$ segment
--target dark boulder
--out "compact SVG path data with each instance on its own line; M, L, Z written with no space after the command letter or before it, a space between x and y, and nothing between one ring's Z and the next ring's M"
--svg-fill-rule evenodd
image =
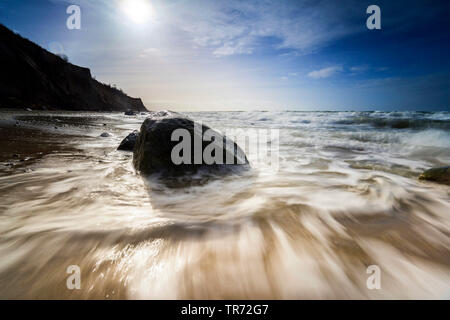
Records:
M136 114L136 112L132 110L128 110L124 112L125 115L130 116L135 116Z
M106 132L104 132L99 136L102 137L110 137L110 134Z
M169 111L161 111L157 112L151 112L141 126L140 133L134 148L133 163L137 171L147 175L158 173L168 176L178 176L195 173L200 169L210 172L227 172L249 167L248 161L244 153L238 145L224 136L217 132L212 130L207 126L197 123L181 114ZM173 159L173 150L178 150L176 154L181 155L186 159L184 150L179 152L180 144L185 142L185 138L178 137L172 141L172 133L177 129L184 129L183 132L188 133L190 144L190 155L188 161L183 161L177 164ZM203 154L205 148L213 143L221 152L217 154L221 156L222 161L204 161ZM214 133L214 137L209 140L213 141L204 141L203 136L207 130ZM215 151L210 153L215 156ZM189 151L185 153L189 156ZM218 144L214 144L217 140ZM177 149L173 148L177 145ZM208 150L212 150L210 146Z
M135 130L122 140L117 150L128 151L133 151L135 145L138 137L139 135L139 131Z
M444 166L446 167L442 167L432 168L422 173L419 177L420 180L424 180L436 182L438 183L450 185L450 166Z

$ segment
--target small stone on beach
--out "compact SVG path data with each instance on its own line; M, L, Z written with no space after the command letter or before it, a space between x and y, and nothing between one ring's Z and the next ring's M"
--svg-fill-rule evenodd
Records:
M445 166L447 167L438 167L429 169L425 171L419 176L419 180L425 180L434 182L444 184L450 185L450 166Z

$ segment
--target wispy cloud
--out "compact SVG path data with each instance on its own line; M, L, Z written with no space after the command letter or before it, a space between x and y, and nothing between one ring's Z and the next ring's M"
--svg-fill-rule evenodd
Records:
M368 70L369 68L369 66L367 65L361 65L359 66L353 66L349 68L350 72L353 74L357 74L362 73Z
M213 51L214 56L227 56L237 54L249 54L253 53L253 48L245 41L240 40L236 41L228 41L226 42L221 44L218 48Z
M151 47L152 48L147 48L142 51L139 55L139 57L144 58L148 58L146 57L160 55L162 54L160 49Z
M343 70L342 66L331 66L333 67L329 67L318 70L312 71L308 73L308 76L314 79L318 79L331 77L333 75Z
M270 44L274 50L281 49L293 49L302 53L309 53L325 45L329 42L360 31L354 24L341 22L353 20L343 18L354 13L348 1L336 3L331 1L314 4L307 0L295 1L271 1L263 0L254 2L248 1L243 2L233 0L221 2L192 0L188 2L180 2L169 9L168 16L173 26L181 29L196 45L204 47L211 47L214 55L220 56L238 54L250 54L255 51L255 47L262 44L267 48L267 41L272 41Z

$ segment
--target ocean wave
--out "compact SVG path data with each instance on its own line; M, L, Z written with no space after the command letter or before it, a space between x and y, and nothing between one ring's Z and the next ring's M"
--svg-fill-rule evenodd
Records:
M450 132L445 131L441 130L426 130L415 133L412 133L403 137L402 142L410 145L419 146L435 147L444 148L450 148Z
M356 117L353 118L337 120L334 124L343 125L370 125L376 128L409 129L437 129L450 130L450 120L429 119L417 118L418 119L406 118L386 118L364 117Z
M268 126L272 127L305 128L329 128L346 126L351 127L363 127L379 129L411 129L418 130L431 129L450 130L450 112L418 112L406 111L384 112L367 111L363 112L317 112L295 111L282 112L280 111L251 111L247 112L228 112L221 113L220 121L214 112L198 112L188 113L195 118L213 122L214 124L227 126L231 124L233 125L253 127Z
M12 159L0 178L0 232L2 236L0 270L0 298L116 299L139 298L220 299L226 297L237 299L380 298L376 290L367 290L367 265L376 264L383 268L383 296L390 298L442 298L450 289L449 187L420 181L416 178L425 168L450 162L450 131L436 126L449 121L448 113L395 112L200 112L188 114L194 119L219 129L280 127L279 166L275 169L263 161L252 163L252 169L240 175L229 175L175 188L136 175L131 162L132 155L116 150L121 138L140 126L141 118L125 118L117 113L100 115L80 113L81 119L69 119L55 113L59 122L58 136L53 132L14 136L26 148L21 151L4 149L4 154L42 152L42 143L48 143L52 149L34 161ZM77 264L83 271L83 290L67 291L65 267ZM395 122L406 120L410 128L398 131ZM70 126L77 129L77 136L62 135ZM248 159L256 158L257 148L249 148ZM112 135L103 140L97 136L105 130ZM46 117L35 120L45 125L50 121ZM31 118L20 118L20 122L31 122Z

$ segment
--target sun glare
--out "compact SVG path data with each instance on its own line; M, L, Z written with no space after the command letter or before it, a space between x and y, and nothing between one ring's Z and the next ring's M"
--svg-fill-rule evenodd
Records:
M122 3L122 11L126 14L129 19L135 23L140 24L146 23L152 18L154 14L154 10L152 6L148 0L124 0Z

